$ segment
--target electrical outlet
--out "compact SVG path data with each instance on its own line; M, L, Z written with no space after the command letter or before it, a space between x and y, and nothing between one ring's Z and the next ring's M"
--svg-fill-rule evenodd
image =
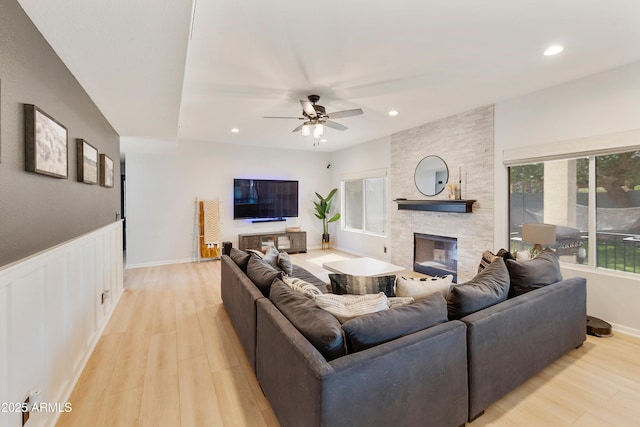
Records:
M105 300L109 299L110 297L110 292L111 291L107 290L103 292L101 296L101 304L104 304Z

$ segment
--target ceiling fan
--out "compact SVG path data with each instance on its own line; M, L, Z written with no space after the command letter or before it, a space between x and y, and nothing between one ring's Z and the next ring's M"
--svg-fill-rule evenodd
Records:
M344 118L363 114L363 110L359 108L358 109L344 110L330 113L326 113L325 107L320 105L316 104L320 99L320 95L309 95L307 100L300 100L302 108L302 117L276 117L270 116L265 118L291 119L304 120L304 123L295 128L292 132L296 132L301 131L303 136L308 136L312 134L317 139L323 135L324 131L324 126L341 131L347 130L347 127L329 119Z

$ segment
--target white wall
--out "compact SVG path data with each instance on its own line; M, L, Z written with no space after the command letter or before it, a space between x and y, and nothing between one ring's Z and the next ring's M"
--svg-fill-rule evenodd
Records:
M384 170L389 171L390 165L390 136L331 153L330 159L331 183L330 188L336 188L340 190L341 180L348 178L353 178L374 170ZM374 235L345 230L341 229L341 221L330 224L331 243L332 247L363 256L368 256L389 261L391 255L388 243L388 237ZM334 204L334 212L339 212L341 205L341 195L339 191ZM394 208L390 197L388 197L387 212ZM386 228L390 231L390 224L388 219ZM383 251L386 246L388 248L387 252ZM390 189L390 181L387 188Z
M524 158L529 158L542 151L555 155L573 153L582 149L607 149L620 144L629 145L629 136L637 135L640 128L640 62L496 104L495 109L495 219L494 247L498 248L508 244L508 222L507 171L504 160L515 161L519 154ZM640 278L636 275L608 274L600 270L587 271L568 267L563 269L566 275L581 275L588 278L588 311L590 315L603 318L623 330L640 335ZM640 146L640 138L635 143Z
M122 138L121 146L126 158L126 189L127 267L190 261L197 258L195 232L196 197L203 199L220 199L222 206L222 241L231 241L235 248L238 244L238 234L258 232L283 231L286 226L299 225L307 234L307 248L321 247L322 224L313 214L314 192L327 193L330 188L329 154L324 152L289 150L280 150L225 144L180 141L176 143L161 141L151 141L134 138ZM254 224L244 220L233 220L233 178L291 179L299 181L299 217L280 222Z
M119 221L0 269L0 402L23 402L30 392L40 389L43 403L57 404L64 407L123 290L122 225ZM59 412L31 412L28 426L54 426ZM21 413L0 413L0 427L22 427ZM102 302L102 292L109 290L112 297Z

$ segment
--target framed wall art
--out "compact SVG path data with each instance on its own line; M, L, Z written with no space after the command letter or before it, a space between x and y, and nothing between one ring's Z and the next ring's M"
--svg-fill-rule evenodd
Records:
M90 184L98 184L98 152L96 148L83 139L76 139L77 149L77 166L78 174L77 178L79 182Z
M24 104L25 122L25 169L30 172L38 173L58 178L68 178L68 132L66 127L37 107L30 104Z
M114 164L111 158L104 154L100 154L100 185L106 187L113 187L114 183Z

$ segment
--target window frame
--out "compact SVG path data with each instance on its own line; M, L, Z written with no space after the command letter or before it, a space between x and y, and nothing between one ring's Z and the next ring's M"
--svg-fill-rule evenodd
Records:
M619 154L634 151L640 151L640 146L622 146L614 149L587 150L577 153L567 153L564 155L554 155L546 158L542 157L532 157L515 160L516 159L505 160L504 165L506 167L507 185L507 222L509 223L511 219L511 177L510 168L538 163L542 163L559 160L568 160L584 158L588 159L588 190L588 244L587 263L583 265L560 261L563 266L574 268L583 268L608 274L613 274L632 275L640 278L640 273L636 273L628 271L611 269L598 266L597 251L597 180L596 157L602 156ZM510 231L508 226L506 237L510 247Z
M343 231L381 237L388 237L389 227L388 190L389 192L387 169L383 169L345 176L340 179L341 197L341 208L340 206L341 218L340 223L342 232ZM366 194L365 181L373 179L383 179L384 187L384 198L383 196L384 210L383 219L384 229L383 233L366 230ZM346 182L353 182L360 181L362 190L362 229L347 227L347 219L346 210L347 206Z

